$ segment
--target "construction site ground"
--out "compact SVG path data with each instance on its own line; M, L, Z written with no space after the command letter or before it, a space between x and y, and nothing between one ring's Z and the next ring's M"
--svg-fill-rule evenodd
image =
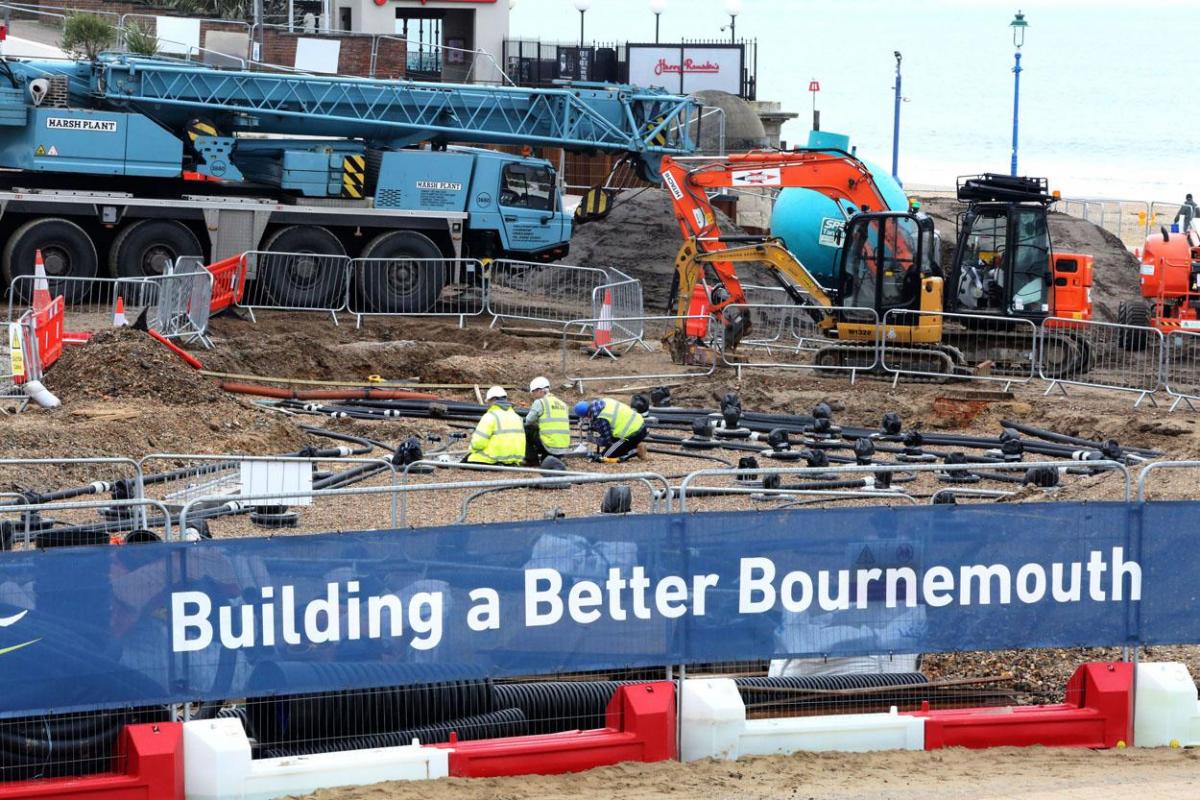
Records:
M546 374L566 401L608 394L627 400L633 393L668 384L676 406L716 407L724 393L737 392L746 410L806 413L819 401L831 404L835 424L877 427L885 411L900 413L906 429L997 436L1005 418L1075 436L1159 450L1169 459L1200 458L1200 414L1144 404L1134 410L1135 395L1078 388L1045 396L1043 383L1014 384L1005 395L1003 383L893 383L872 375L826 377L787 369L717 369L705 377L683 376L704 369L674 366L658 340L663 331L647 331L646 348L634 347L615 360L585 352L580 342L556 334L529 336L520 322L489 327L489 317L457 318L366 319L360 330L345 316L335 326L328 314L258 313L256 323L236 313L211 320L212 350L192 349L208 369L236 379L295 389L367 385L368 375L445 398L473 401L493 383L507 384L519 406L529 402L523 388L534 375ZM1194 752L1075 753L1035 749L1024 751L810 755L723 764L624 765L578 776L379 787L321 793L321 798L480 797L555 798L587 792L612 797L801 797L1081 797L1130 789L1158 797L1195 797ZM64 405L5 417L0 458L133 457L162 453L273 455L334 443L302 432L302 424L362 436L393 447L408 436L421 436L425 450L463 450L470 426L433 420L358 421L289 413L219 389L219 378L194 372L143 333L127 330L101 333L85 347L70 348L44 381ZM606 485L563 490L517 489L470 498L470 490L413 493L404 500L405 524L421 526L596 514ZM921 668L933 678L1011 675L1006 685L1024 702L1059 701L1068 676L1081 661L1118 657L1119 650L1071 650L926 655ZM287 535L391 527L394 503L389 495L326 498L302 509L296 530L265 531L241 515L212 521L214 537ZM129 476L127 465L0 465L0 491L45 490ZM701 453L702 458L657 452L619 466L570 461L569 468L596 473L656 472L677 483L691 471L736 463L737 452ZM1020 489L1009 501L1122 500L1126 485L1117 473L1072 477L1057 490ZM691 510L763 510L820 502L811 498L765 499L742 497L692 498ZM1150 499L1195 499L1195 471L1161 471L1148 486ZM375 476L365 486L480 478L449 468L433 475ZM1200 646L1144 650L1147 660L1181 660L1200 676ZM1095 293L1098 309L1113 308L1129 282L1123 273ZM642 262L640 278L661 288L671 266L658 257ZM944 484L922 476L902 488L920 504ZM1110 276L1131 266L1116 261L1123 249L1107 243ZM634 482L635 511L649 510L649 493ZM908 502L894 498L842 500L840 505ZM637 242L609 243L607 252L623 254ZM66 519L95 519L93 511L64 512ZM666 220L656 238L678 241ZM179 464L167 459L145 465L148 472ZM155 497L187 487L169 485L152 488ZM387 455L382 446L364 458Z

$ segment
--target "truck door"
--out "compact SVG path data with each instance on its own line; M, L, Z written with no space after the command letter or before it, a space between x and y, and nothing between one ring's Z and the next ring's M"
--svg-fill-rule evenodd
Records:
M565 217L558 208L558 194L553 170L546 166L516 163L505 165L502 171L499 204L511 251L536 252L546 250L562 243L569 232L563 229Z

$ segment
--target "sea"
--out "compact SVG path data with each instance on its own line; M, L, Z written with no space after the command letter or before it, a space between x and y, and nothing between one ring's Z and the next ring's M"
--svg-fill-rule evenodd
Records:
M848 134L861 155L890 171L892 161L896 52L901 52L901 105L897 175L906 188L952 186L959 175L1010 171L1012 148L1014 43L1010 23L1020 10L1028 23L1021 52L1018 173L1046 178L1066 197L1178 202L1189 192L1200 192L1200 3L1171 0L1025 0L1021 2L982 0L741 0L735 34L757 42L758 99L777 101L800 117L785 124L783 138L791 145L807 141L815 99L822 129ZM592 0L583 20L588 41L654 42L654 19L649 0ZM572 0L514 0L510 36L569 42L578 41L580 16ZM726 0L668 0L661 21L661 42L729 37ZM808 89L815 79L821 90L814 95Z

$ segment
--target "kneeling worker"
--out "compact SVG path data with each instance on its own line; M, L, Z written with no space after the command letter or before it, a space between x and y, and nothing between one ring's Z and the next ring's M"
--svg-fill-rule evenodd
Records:
M638 456L644 459L648 457L643 441L649 433L644 418L630 406L609 397L590 401L581 401L575 405L575 413L581 418L590 417L592 438L599 446L601 457L617 459L626 457L636 451Z
M513 410L504 387L494 386L487 391L486 398L489 407L478 423L470 441L470 452L464 461L471 463L519 466L524 462L526 447L524 426L520 416Z
M526 465L539 466L547 455L564 456L571 451L570 413L567 404L551 393L548 378L537 377L529 384L529 390L534 399L525 417L524 423L526 436Z

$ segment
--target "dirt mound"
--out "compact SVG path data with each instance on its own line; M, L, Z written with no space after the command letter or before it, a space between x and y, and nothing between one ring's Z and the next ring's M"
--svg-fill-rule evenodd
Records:
M95 333L86 345L66 348L61 358L46 375L46 385L67 405L110 399L136 399L157 400L167 404L195 405L220 401L224 396L214 382L198 374L169 350L143 332L122 329Z
M1094 259L1094 284L1092 292L1095 319L1102 321L1116 321L1119 303L1140 297L1138 262L1119 239L1109 232L1087 221L1061 213L1050 213L1049 218L1051 239L1055 252L1092 255ZM941 260L943 265L949 264L954 257L958 214L966 207L955 199L942 197L922 198L922 209L933 218L942 240Z
M577 227L572 237L570 252L565 263L605 268L615 268L641 281L646 314L664 314L668 306L676 256L684 241L668 197L663 190L627 190L619 196L610 215L605 219ZM720 228L725 234L734 235L744 233L718 210L717 217ZM760 275L747 279L755 269L749 265L739 265L739 272L747 282L762 283L764 278Z
M229 315L212 321L210 332L217 348L205 357L206 367L221 372L316 380L345 380L359 382L378 374L389 380L417 379L425 383L473 383L505 378L506 364L528 352L540 358L542 352L558 349L558 341L551 339L524 339L475 324L461 330L456 323L425 319L370 319L358 331L344 319L338 327L326 316L277 314L259 314L256 324Z

